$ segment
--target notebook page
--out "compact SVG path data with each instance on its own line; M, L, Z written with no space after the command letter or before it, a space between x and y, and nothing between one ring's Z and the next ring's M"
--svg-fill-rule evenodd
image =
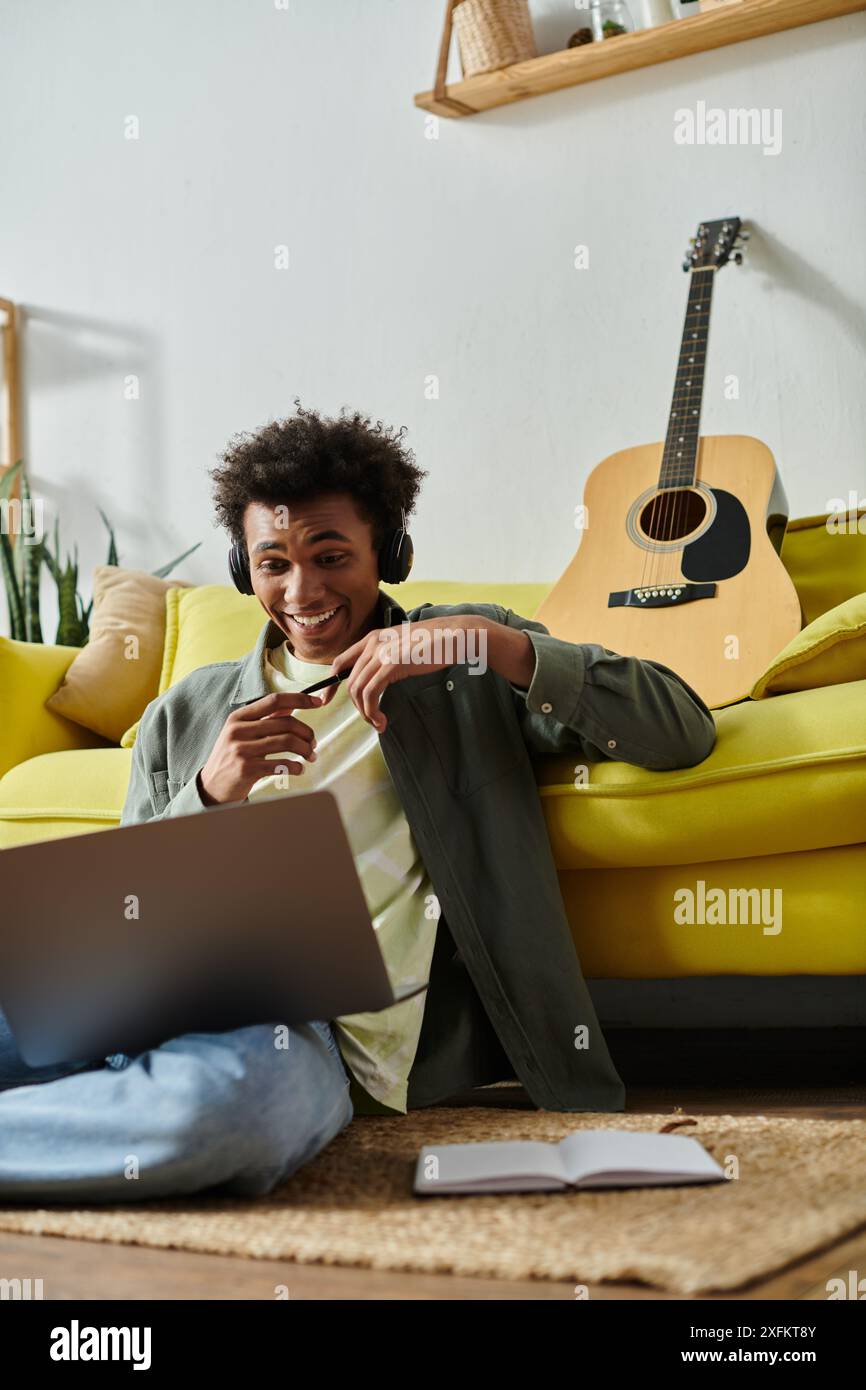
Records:
M426 1147L422 1150L417 1167L418 1185L435 1191L437 1186L455 1183L496 1182L517 1177L541 1179L558 1183L566 1183L559 1146L537 1141L496 1141ZM438 1177L429 1177L437 1171L430 1159L431 1155L438 1159Z
M576 1182L589 1177L604 1174L629 1175L652 1175L658 1178L673 1177L724 1177L723 1170L696 1139L687 1136L640 1131L589 1130L573 1132L559 1143L563 1164L571 1181Z

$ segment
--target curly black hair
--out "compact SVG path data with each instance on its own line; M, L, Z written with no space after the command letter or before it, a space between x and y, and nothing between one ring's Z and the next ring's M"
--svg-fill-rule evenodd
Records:
M213 497L218 524L224 526L233 541L244 541L243 519L247 505L253 501L277 504L299 502L324 492L340 491L352 495L359 512L372 527L373 548L379 549L388 531L401 524L401 507L409 517L427 470L420 469L411 450L403 444L405 425L396 430L355 411L348 415L344 406L338 418L323 418L316 410L304 409L295 397L296 415L281 421L272 421L253 433L235 434L221 455L221 465L208 472L214 482Z

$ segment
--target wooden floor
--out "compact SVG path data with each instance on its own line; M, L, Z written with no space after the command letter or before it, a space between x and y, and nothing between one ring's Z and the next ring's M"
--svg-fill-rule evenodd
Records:
M49 1237L21 1236L0 1231L0 1276L43 1277L46 1298L100 1300L273 1299L275 1284L289 1285L292 1300L574 1300L573 1284L536 1281L516 1282L309 1265L149 1249ZM629 1113L674 1113L679 1106L685 1114L784 1115L830 1119L866 1119L866 1086L863 1081L863 1035L856 1030L810 1030L805 1044L799 1034L793 1043L781 1030L758 1030L757 1037L717 1038L709 1034L666 1036L655 1029L650 1039L632 1032L627 1038L608 1038L615 1062L627 1085ZM866 1224L858 1233L735 1295L713 1295L713 1300L826 1300L826 1280L866 1268ZM452 1099L449 1104L532 1106L521 1087L515 1084L484 1088ZM665 1300L672 1297L638 1284L590 1285L591 1299ZM696 1081L694 1072L730 1078L714 1084ZM652 1072L674 1077L661 1087L644 1079Z

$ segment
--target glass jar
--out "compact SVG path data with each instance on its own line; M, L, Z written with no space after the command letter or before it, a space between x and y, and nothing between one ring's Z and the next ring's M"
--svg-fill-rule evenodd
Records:
M632 10L637 28L645 29L669 23L678 16L673 0L631 0Z
M634 30L634 25L627 6L623 0L591 0L590 19L594 42L595 41L617 36Z

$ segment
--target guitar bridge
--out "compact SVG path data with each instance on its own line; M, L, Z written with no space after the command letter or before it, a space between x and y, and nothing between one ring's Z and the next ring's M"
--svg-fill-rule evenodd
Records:
M714 582L701 584L681 582L677 584L648 586L609 593L608 607L628 607L663 608L677 606L697 600L710 598L716 596L717 586Z

